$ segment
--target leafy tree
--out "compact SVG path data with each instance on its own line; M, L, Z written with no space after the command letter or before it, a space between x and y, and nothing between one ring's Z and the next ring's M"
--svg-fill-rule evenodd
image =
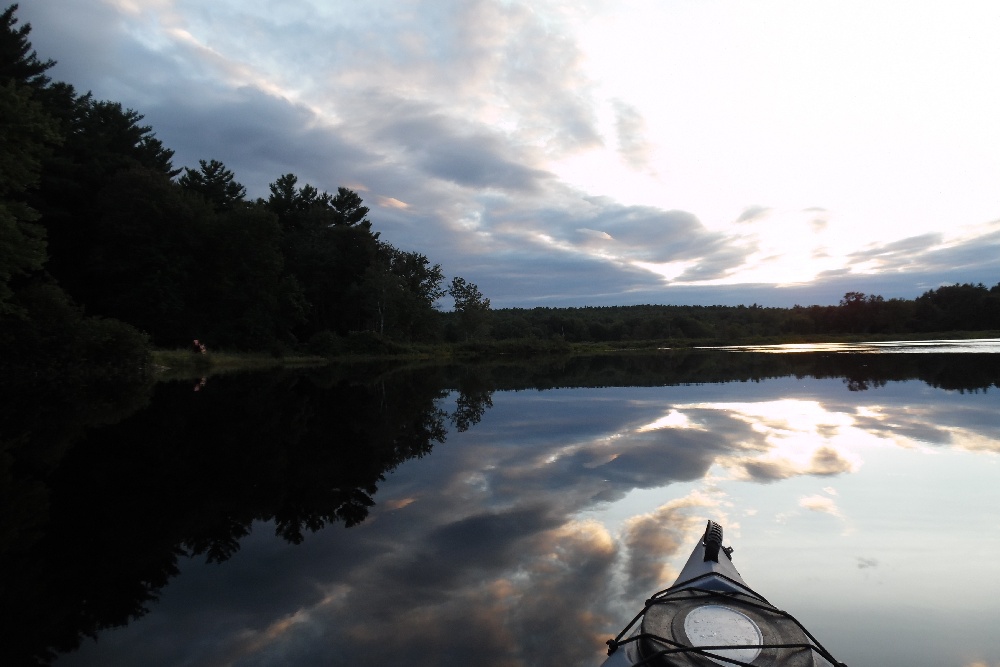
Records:
M457 314L462 332L467 339L476 337L485 327L490 309L490 300L481 293L476 284L467 281L460 277L454 277L447 292L455 301L454 310Z
M14 14L17 9L16 3L7 8L0 16L0 134L3 138L0 148L0 314L17 310L12 303L14 292L12 280L41 269L46 259L45 230L37 222L40 214L27 203L29 190L38 184L44 159L61 140L56 123L35 98L38 89L49 81L43 74L55 63L39 60L28 39L31 28L26 24L18 28Z
M884 298L879 295L869 295L856 291L846 292L840 302L837 323L839 330L854 333L869 333L882 329L882 323L884 319Z
M436 322L435 302L447 292L441 286L443 275L439 264L431 265L427 257L419 253L402 251L385 242L379 242L375 263L368 269L364 289L370 300L376 320L375 330L381 334L409 340L433 338Z
M204 197L214 208L218 212L232 209L244 201L246 194L246 190L244 186L235 180L235 176L232 171L228 170L222 162L213 159L209 161L199 160L200 170L185 168L185 172L178 181L183 188L197 193Z
M916 301L916 318L921 329L925 331L970 330L981 330L1000 327L1000 303L991 292L981 283L975 285L967 283L942 286L924 293Z

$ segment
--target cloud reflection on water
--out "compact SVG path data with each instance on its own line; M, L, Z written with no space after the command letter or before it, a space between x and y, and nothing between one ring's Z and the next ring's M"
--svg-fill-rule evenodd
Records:
M203 627L202 656L185 656L192 665L366 664L403 662L416 665L599 665L604 640L616 633L648 595L671 581L707 517L723 521L730 539L741 534L744 521L775 535L771 549L783 549L790 538L784 525L808 523L823 535L802 551L826 548L842 539L848 522L859 532L871 531L852 511L851 494L841 494L842 481L864 475L866 460L877 452L907 455L907 465L922 466L921 454L951 448L981 454L997 454L1000 417L987 400L961 401L948 392L913 390L853 393L849 402L839 382L811 382L805 389L791 381L742 386L609 389L494 394L494 406L478 427L454 435L431 456L402 465L383 486L369 521L348 531L328 530L311 537L302 547L271 553L268 571L254 570L271 588L312 589L295 608L279 614L266 600L243 611L237 629L210 622ZM891 572L895 560L854 536L846 570ZM174 596L168 588L161 607L175 619L224 604L220 601ZM217 577L240 581L259 546L252 541ZM134 663L142 662L141 624L136 624L118 644ZM636 505L636 493L657 494L656 504ZM65 664L87 664L85 651Z

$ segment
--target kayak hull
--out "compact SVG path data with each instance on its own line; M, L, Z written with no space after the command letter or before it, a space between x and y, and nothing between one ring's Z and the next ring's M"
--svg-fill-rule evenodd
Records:
M842 667L797 620L789 614L776 608L748 586L731 561L732 549L722 547L722 528L709 520L705 534L692 553L674 584L650 597L642 610L616 638L609 641L609 655L602 667L630 667L634 665L698 667L713 667L717 665L746 665L757 667Z

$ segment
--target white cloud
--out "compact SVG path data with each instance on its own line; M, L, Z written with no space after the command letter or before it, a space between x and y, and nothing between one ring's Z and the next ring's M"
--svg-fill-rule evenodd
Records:
M833 499L827 496L816 495L801 497L799 501L799 506L810 511L828 514L841 519L843 515Z

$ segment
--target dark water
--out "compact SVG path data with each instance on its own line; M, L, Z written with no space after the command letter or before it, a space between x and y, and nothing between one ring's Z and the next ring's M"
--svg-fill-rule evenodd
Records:
M1000 355L974 348L959 353L843 350L786 354L712 351L458 367L331 369L211 378L202 387L190 382L139 387L21 390L3 401L2 624L9 665L51 651L63 665L600 665L604 641L618 632L650 593L671 582L708 517L723 523L735 563L751 586L800 618L839 659L851 665L994 665L1000 663L1000 564Z

